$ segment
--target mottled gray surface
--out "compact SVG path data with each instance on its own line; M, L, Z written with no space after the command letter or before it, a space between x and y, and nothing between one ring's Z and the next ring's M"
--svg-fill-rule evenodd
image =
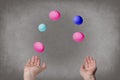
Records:
M82 79L79 74L79 68L82 63L85 56L89 55L94 57L97 61L98 70L96 74L97 80L120 80L120 62L119 64L120 58L120 1L118 0L42 0L0 0L0 80L22 80L23 78L23 71L24 65L29 57L30 59L32 55L36 55L41 56L42 60L46 62L48 66L46 71L45 71L39 75L37 79L42 80L82 80ZM33 49L33 43L36 41L42 41L45 45L46 48L44 54L37 54ZM49 20L48 15L49 11L56 9L60 11L62 15L62 18L58 21L54 22ZM85 39L82 43L75 43L72 39L72 34L76 31L80 31L84 33L86 38ZM79 15L83 16L84 20L84 23L79 27L73 24L72 19L75 15ZM45 23L47 26L47 30L45 33L41 33L37 30L37 26L41 23Z

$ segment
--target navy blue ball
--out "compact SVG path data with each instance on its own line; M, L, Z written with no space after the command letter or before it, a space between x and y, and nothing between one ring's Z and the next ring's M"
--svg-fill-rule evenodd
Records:
M76 15L73 19L73 22L78 25L82 24L83 22L83 18L82 17L77 15L77 17Z

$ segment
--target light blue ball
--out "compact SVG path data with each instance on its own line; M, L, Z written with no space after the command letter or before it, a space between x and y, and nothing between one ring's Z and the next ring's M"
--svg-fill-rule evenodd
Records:
M45 24L41 24L38 26L38 30L41 32L45 32L47 28Z

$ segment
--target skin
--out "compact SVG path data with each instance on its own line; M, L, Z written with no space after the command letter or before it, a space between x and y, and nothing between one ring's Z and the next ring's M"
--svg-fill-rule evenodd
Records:
M41 62L41 61L39 57L38 56L34 56L30 59L29 59L24 68L24 80L36 80L36 76L41 72L45 70L47 67L45 61L42 65ZM96 80L95 77L95 73L97 68L96 63L96 62L92 57L88 56L87 56L84 61L84 63L80 68L80 74L83 78L85 80Z
M31 59L30 58L24 68L24 80L36 80L36 76L41 72L45 70L46 68L47 67L45 61L41 66L41 60L37 57L39 56L33 56Z
M97 68L95 59L91 58L93 57L87 56L84 61L84 63L81 67L80 70L80 74L83 78L85 80L96 80L95 75L96 70Z

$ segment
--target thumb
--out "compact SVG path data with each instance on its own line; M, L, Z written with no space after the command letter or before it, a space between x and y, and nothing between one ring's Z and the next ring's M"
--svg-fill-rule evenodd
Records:
M46 69L47 67L46 63L44 62L41 67L42 69L42 71Z
M80 68L80 70L84 70L85 69L85 65L83 64Z

